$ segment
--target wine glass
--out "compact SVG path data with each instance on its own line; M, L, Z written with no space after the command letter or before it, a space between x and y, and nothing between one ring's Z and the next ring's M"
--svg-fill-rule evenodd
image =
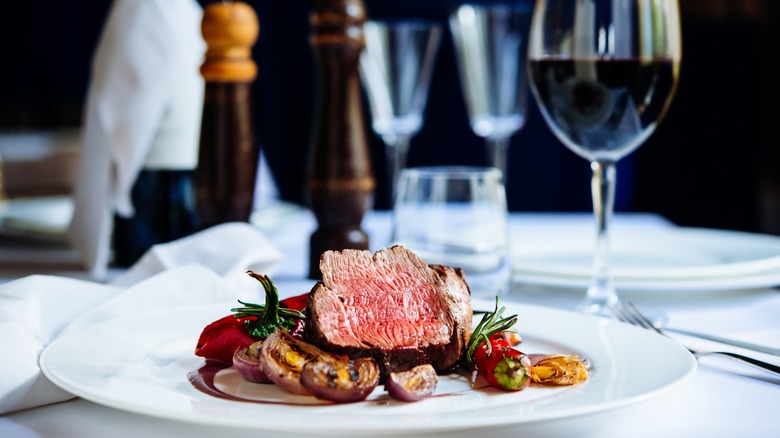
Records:
M508 251L508 233L506 195L502 175L498 169L490 167L452 166L411 167L401 171L397 194L394 204L393 244L400 244L413 251L428 263L456 266L462 269L468 281L473 297L491 298L506 292L510 289L511 267Z
M637 148L652 134L669 107L677 85L681 56L679 10L677 0L656 0L651 2L639 0L538 0L534 11L529 44L529 74L532 88L545 120L558 139L571 150L589 161L592 171L591 185L596 226L592 281L580 310L604 316L611 316L608 307L618 302L610 269L609 224L613 210L617 161Z
M371 20L364 23L365 47L360 60L360 71L367 94L372 118L372 128L383 140L386 146L391 202L393 198L399 172L405 167L410 138L420 130L423 122L423 111L426 103L430 79L435 57L441 40L441 25L420 20L377 21Z
M525 67L527 34L532 11L527 5L518 3L513 5L506 4L484 5L462 4L451 13L449 21L463 90L472 130L486 141L488 164L501 170L506 180L507 174L507 158L509 141L512 135L523 127L525 122L528 96Z

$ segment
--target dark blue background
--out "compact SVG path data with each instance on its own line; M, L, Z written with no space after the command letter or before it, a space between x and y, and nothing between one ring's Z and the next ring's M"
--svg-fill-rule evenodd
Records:
M780 60L776 25L771 24L780 6L772 0L746 2L763 8L758 14L739 0L683 0L683 63L678 92L666 119L646 144L619 164L617 210L657 212L682 225L776 232L780 229L780 216L771 211L780 194L780 142L777 128ZM0 129L10 130L78 125L89 73L90 59L110 3L106 0L57 1L53 0L28 0L6 4L0 18ZM260 69L253 91L256 137L269 159L283 198L301 204L314 105L315 76L309 38L308 16L313 0L248 0L260 17L261 33L253 53ZM508 197L511 211L591 211L588 164L559 143L546 127L532 99L526 126L511 139ZM469 128L449 36L446 32L437 59L422 131L412 139L409 165L458 164L485 164L484 143ZM446 23L447 14L459 2L450 0L364 0L370 17L421 17ZM376 208L387 208L383 143L371 133L370 142L377 182Z

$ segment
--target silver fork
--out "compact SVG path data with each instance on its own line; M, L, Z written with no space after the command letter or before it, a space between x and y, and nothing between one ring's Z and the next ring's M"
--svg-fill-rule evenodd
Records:
M610 310L619 321L642 327L646 329L652 330L662 335L669 337L663 330L657 327L631 302L627 303L618 302L620 303L609 306ZM780 375L780 367L769 363L739 354L730 352L712 351L701 352L685 347L696 357L711 355L718 356L723 356L740 361L776 375Z

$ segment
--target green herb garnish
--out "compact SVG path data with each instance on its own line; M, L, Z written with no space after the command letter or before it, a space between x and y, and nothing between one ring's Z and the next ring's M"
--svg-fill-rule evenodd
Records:
M245 317L254 316L258 318L251 320L246 320L245 324L251 336L264 339L280 327L290 330L294 327L297 319L305 319L305 315L301 312L297 310L287 308L280 305L278 290L269 277L247 270L247 274L258 280L262 285L265 291L265 305L246 303L240 300L237 301L244 306L242 307L230 309L237 317Z
M489 338L496 333L507 331L517 322L518 317L516 314L508 317L501 316L505 310L504 306L499 307L499 297L496 295L496 304L493 312L485 311L474 311L474 313L482 313L484 314L481 320L474 330L464 353L466 362L470 365L473 363L473 356L476 349L482 342L486 342L489 354L491 344Z

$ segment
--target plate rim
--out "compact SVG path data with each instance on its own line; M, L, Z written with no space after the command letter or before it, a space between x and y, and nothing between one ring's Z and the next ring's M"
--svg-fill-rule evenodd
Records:
M743 277L684 280L634 280L614 279L615 288L620 292L631 293L669 293L702 294L712 294L733 291L764 289L780 285L780 271ZM512 281L519 285L528 285L559 288L569 290L585 291L589 285L590 278L578 277L564 278L556 276L528 274L514 271L512 275Z

